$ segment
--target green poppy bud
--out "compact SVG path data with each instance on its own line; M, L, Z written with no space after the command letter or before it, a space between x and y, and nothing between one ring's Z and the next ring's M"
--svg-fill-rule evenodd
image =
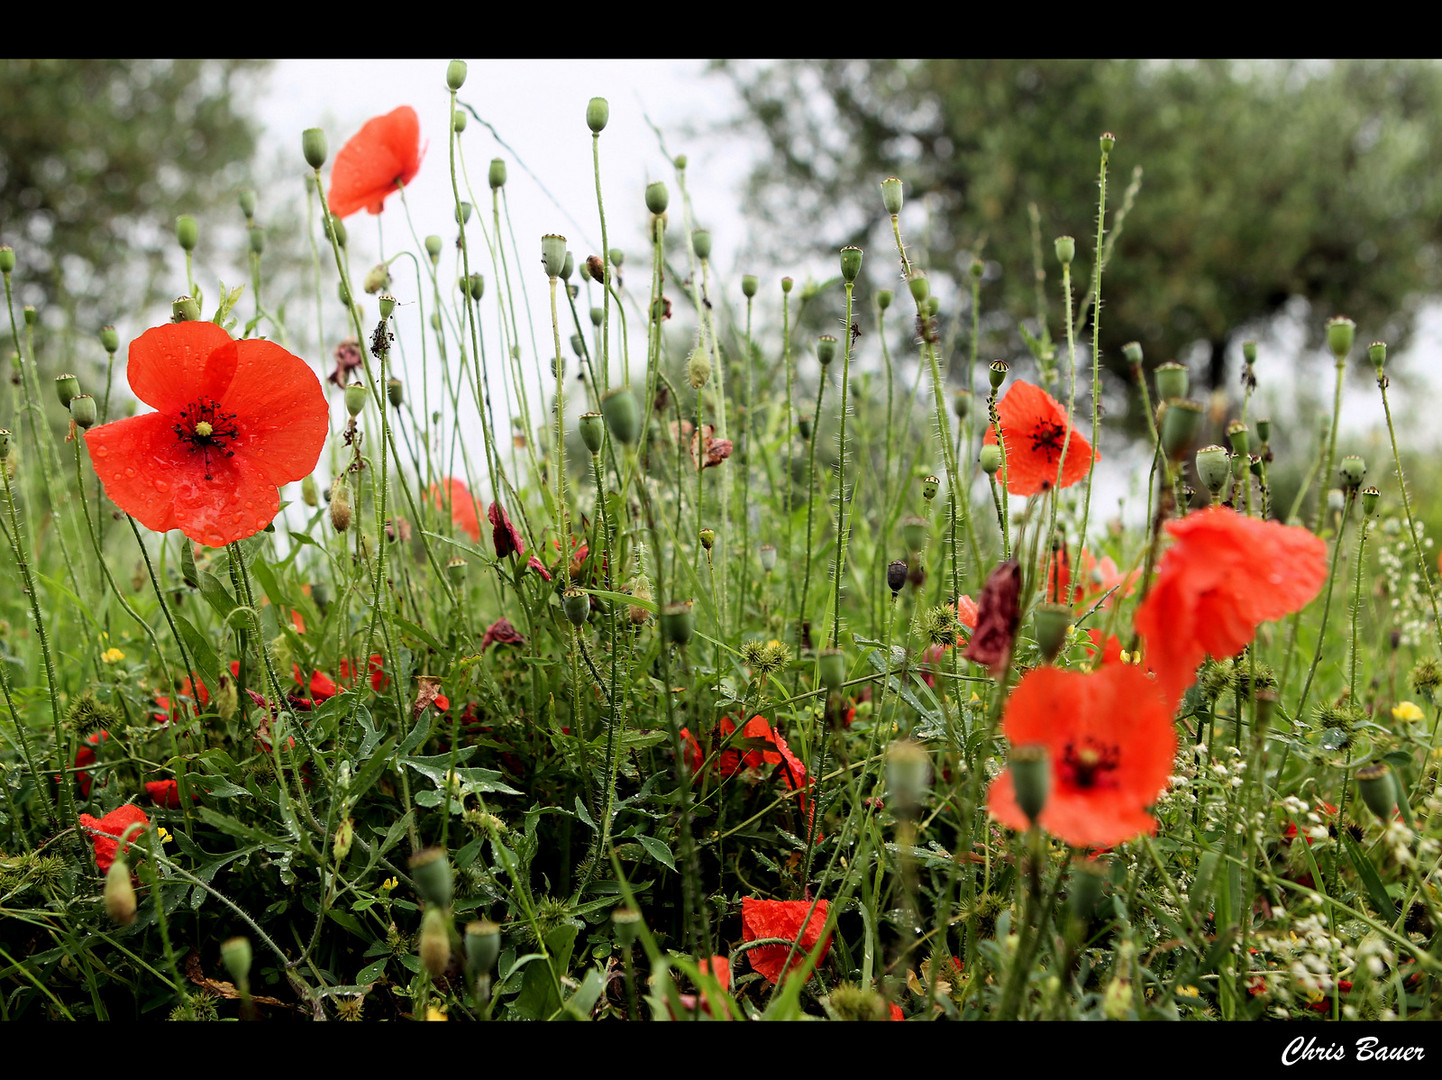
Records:
M1051 778L1047 748L1043 744L1013 747L1010 756L1012 776L1017 803L1034 827L1048 800Z
M554 234L546 234L542 239L542 262L548 277L554 279L559 279L565 261L566 253L566 237Z
M588 104L586 114L586 123L590 130L597 135L605 129L609 119L609 105L607 99L600 97L592 97Z
M677 155L674 159L673 163L675 168L679 171L683 171L687 168L688 158L684 155Z
M1378 341L1368 346L1368 354L1378 376L1382 375L1385 366L1387 351L1386 343Z
M859 275L863 259L863 252L861 248L853 246L848 246L841 249L840 254L840 265L842 277L846 283L853 283Z
M704 348L698 345L693 351L688 362L688 382L692 389L699 389L705 386L709 379L712 369L711 361Z
M342 862L348 854L354 840L354 826L353 819L347 818L341 822L336 831L333 839L332 852L337 863Z
M935 497L939 489L939 478L933 475L929 475L921 479L921 489L923 497L927 502L931 502Z
M842 651L838 649L826 649L821 652L818 660L820 677L823 684L831 694L838 692L844 683L846 671L845 657Z
M902 739L889 744L886 759L886 781L888 793L902 814L910 816L923 804L930 789L931 779L931 767L930 758L925 748L911 739Z
M22 311L24 321L27 326L34 327L38 321L38 312L34 305L25 305Z
M421 962L433 979L438 979L443 975L450 961L450 936L446 918L441 907L429 906L423 915L419 947L419 954Z
M999 389L1006 379L1009 369L1008 364L1000 359L989 363L988 370L989 385L992 391Z
M427 252L433 264L437 262L443 248L443 241L440 236L432 234L426 237L424 243Z
M581 589L572 587L563 592L562 603L564 612L568 620L576 627L580 627L587 621L590 611L590 596Z
M1035 633L1041 655L1046 662L1051 662L1058 655L1066 641L1073 618L1072 612L1065 604L1051 603L1044 603L1037 606L1033 615Z
M1189 387L1189 372L1185 366L1175 362L1168 362L1158 366L1153 372L1158 396L1163 402L1175 398L1185 398Z
M997 443L989 443L982 446L979 456L979 462L983 470L989 476L994 476L1000 469L1002 462L1002 449Z
M318 497L317 486L313 475L307 474L301 481L302 500L305 505L314 508L318 506Z
M1197 452L1195 462L1197 475L1210 495L1217 497L1227 482L1230 472L1230 459L1227 449L1214 444L1203 448Z
M200 306L194 299L188 296L182 296L173 301L172 308L172 321L176 323L192 321L198 321L201 315Z
M894 299L894 294L892 290L886 289L878 291L875 298L879 310L886 311L891 305Z
M609 248L608 257L612 266L619 268L623 265L625 256L623 250L617 247Z
M924 274L920 271L913 271L908 280L908 287L914 301L919 304L926 300L929 294L929 284Z
M1328 489L1326 497L1326 507L1328 512L1335 515L1341 514L1345 507L1346 503L1345 493L1339 488Z
M1355 323L1350 319L1344 316L1337 316L1327 322L1326 327L1327 344L1334 357L1339 363L1344 359L1354 344L1355 334Z
M466 113L460 110L456 110L452 115L452 123L453 131L458 134L463 133L466 128L468 121L468 117Z
M347 246L348 235L344 222L337 216L332 214L325 217L327 238L333 238L338 247L343 248Z
M1379 761L1367 765L1358 770L1355 775L1359 791L1364 802L1384 824L1390 820L1397 805L1397 790L1392 778L1392 770L1389 764Z
M1204 416L1204 408L1199 402L1181 399L1171 399L1166 402L1166 408L1162 418L1161 441L1164 451L1172 461L1179 460L1195 442L1201 429Z
M107 872L104 890L104 903L107 914L117 925L130 926L134 922L137 909L137 903L127 860L122 856L117 856Z
M85 394L80 394L72 398L70 402L70 413L77 427L87 430L95 424L98 418L96 404L92 396Z
M600 307L594 307L590 309L590 317L593 327L600 328L603 322L605 315L604 309Z
M562 281L568 281L574 272L574 260L573 253L568 250L565 253L559 276Z
M834 360L837 347L837 339L829 335L823 335L817 340L816 351L817 359L823 368L827 367Z
M349 488L344 478L339 478L332 484L329 508L330 519L334 530L339 533L347 531L351 524L353 514Z
M345 407L350 417L356 417L364 410L367 394L365 386L360 383L353 383L345 387L344 394Z
M474 272L468 277L466 285L466 290L471 300L479 302L483 296L485 283L483 275L479 272Z
M598 412L589 412L581 415L578 421L578 427L582 440L588 451L594 455L601 451L604 437L604 417Z
M773 571L777 563L777 550L773 545L765 544L758 549L758 555L759 561L764 571L768 573Z
M640 912L630 907L621 907L614 911L612 917L613 926L618 941L623 947L628 948L633 944L637 936L642 917Z
M757 293L759 286L759 281L756 275L743 275L741 286L743 294L747 299L753 298Z
M454 59L448 63L446 75L446 82L450 91L458 91L463 85L467 76L467 65L464 60Z
M4 429L0 429L0 462L8 459L11 447L11 431Z
M664 639L671 643L685 646L692 638L694 631L694 622L691 602L674 602L666 605L661 609L660 624Z
M708 528L702 528L699 532L699 539L702 546L705 551L709 552L713 549L715 540L715 533L714 529Z
M317 128L303 130L302 139L302 148L305 159L312 169L319 170L325 163L327 156L327 145L324 130Z
M1364 459L1356 455L1350 455L1343 458L1339 467L1339 472L1347 488L1353 490L1359 488L1366 473L1366 468Z
M418 892L427 903L443 909L449 906L453 895L453 873L446 850L438 847L432 847L413 855L408 862Z
M390 285L390 278L388 267L384 264L379 264L368 271L363 280L363 290L369 295L375 295Z
M899 216L903 203L903 183L899 178L889 177L881 182L883 205L887 213L893 217Z
M611 390L601 401L601 409L613 438L628 446L636 442L640 434L640 423L639 408L634 395L629 388L622 387Z
M265 230L260 226L254 225L249 227L248 232L248 237L249 247L252 253L259 256L264 253L266 237Z
M1054 242L1055 256L1063 266L1070 266L1074 260L1076 251L1076 243L1074 238L1069 236L1060 236Z
M901 531L903 542L908 552L915 553L920 552L925 544L929 529L929 523L925 518L910 516L901 521Z
M895 560L888 564L886 575L887 584L894 596L899 594L907 579L908 565L905 560Z
M182 215L176 219L176 233L179 246L187 252L193 251L198 243L198 224L195 218L189 215Z
M489 164L488 181L492 191L504 186L507 180L507 167L504 159L496 158Z
M1133 341L1125 344L1122 348L1123 357L1132 368L1140 367L1143 361L1143 352L1142 347L1139 342Z
M118 333L114 326L107 325L100 330L100 339L102 346L108 354L113 354L117 351L119 343Z
M501 929L499 925L488 920L478 920L467 924L465 929L464 946L466 970L472 979L482 975L488 975L494 967L500 953L501 941Z
M16 258L15 253L12 247L8 245L4 245L0 247L0 274L8 275L14 270L16 263Z
M645 191L645 202L648 209L653 215L659 215L665 212L669 203L669 193L665 184L659 180L649 184Z
M74 374L67 373L56 376L55 381L56 394L62 406L68 408L71 399L80 394L80 387L78 379Z
M697 257L702 260L706 260L710 258L712 247L712 236L709 230L703 229L693 231L692 238L693 244Z
M1226 432L1233 453L1245 457L1249 451L1249 433L1245 424L1239 420L1233 420L1227 425Z
M926 298L924 306L926 315L933 317L938 316L940 305L940 298L933 293Z
M238 936L225 940L220 947L222 961L228 973L238 987L248 985L249 977L253 959L253 949L247 937Z

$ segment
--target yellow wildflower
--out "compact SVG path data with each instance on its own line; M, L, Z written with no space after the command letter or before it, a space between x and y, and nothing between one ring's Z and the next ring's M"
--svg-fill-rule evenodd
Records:
M173 840L173 836L163 827L157 827L157 835L162 844L168 843Z
M394 890L398 884L398 880L394 875L384 880L381 885L381 890L388 892Z
M1392 714L1395 719L1406 722L1416 722L1425 719L1422 709L1412 701L1402 701L1392 708Z
M101 654L102 661L108 664L114 664L125 658L125 653L120 649L116 647L111 647Z

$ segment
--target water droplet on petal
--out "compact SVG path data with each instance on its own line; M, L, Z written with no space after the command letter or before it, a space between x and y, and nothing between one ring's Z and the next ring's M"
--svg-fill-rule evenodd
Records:
M108 456L108 447L101 445L95 448L94 455L95 457L102 458Z
M156 479L152 482L154 487L157 492L164 493L168 492L170 486L168 482L162 479Z
M127 467L124 471L124 475L128 478L133 478L136 474L136 470L132 467Z

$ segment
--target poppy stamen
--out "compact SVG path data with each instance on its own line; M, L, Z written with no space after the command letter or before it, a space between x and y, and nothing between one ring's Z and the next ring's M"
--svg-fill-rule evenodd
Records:
M1032 447L1033 451L1045 450L1049 456L1061 454L1066 432L1065 426L1048 420L1043 420L1038 422L1032 434Z
M233 440L239 435L239 429L234 423L238 414L219 412L217 403L209 399L192 402L179 413L180 422L173 425L173 430L180 441L188 445L189 450L202 452L205 464L205 480L213 480L210 468L210 451L214 450L228 458L234 456L234 450L226 446L227 441Z
M1064 783L1087 790L1117 786L1109 775L1119 767L1119 751L1115 745L1101 745L1088 738L1082 746L1068 742L1059 767Z

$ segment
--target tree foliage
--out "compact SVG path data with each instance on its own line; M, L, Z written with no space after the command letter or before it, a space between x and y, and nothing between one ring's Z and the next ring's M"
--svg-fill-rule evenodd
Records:
M1051 238L1069 233L1078 239L1074 283L1085 289L1094 248L1099 134L1112 131L1108 225L1136 165L1144 169L1144 183L1105 272L1101 341L1104 360L1119 368L1121 343L1139 339L1151 364L1183 357L1200 342L1209 347L1213 381L1222 378L1227 347L1299 295L1318 308L1317 328L1328 314L1349 314L1363 338L1406 339L1416 301L1442 285L1442 68L1416 63L1267 64L1019 61L825 61L812 63L727 68L771 151L752 176L753 208L767 222L766 242L833 252L849 242L887 251L893 243L877 185L887 175L902 177L908 194L901 224L919 266L960 280L977 253L988 261L983 306L1005 310L1010 325L1037 314L1030 204L1038 206L1048 274L1051 334L1061 334Z

